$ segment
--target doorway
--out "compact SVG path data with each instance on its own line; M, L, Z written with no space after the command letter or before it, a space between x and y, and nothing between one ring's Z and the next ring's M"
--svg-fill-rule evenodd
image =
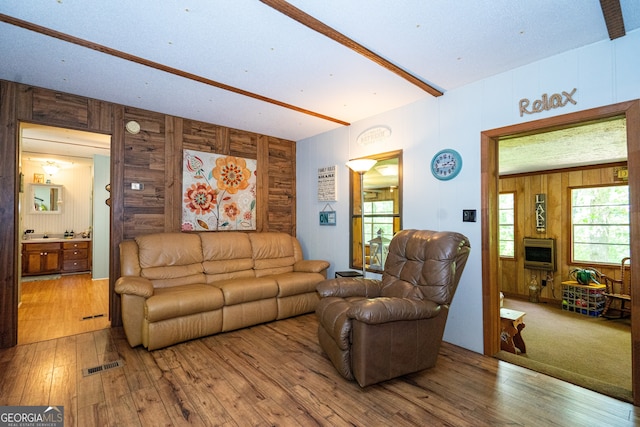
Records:
M636 176L640 171L640 101L636 100L613 105L506 127L482 132L481 137L482 219L482 252L484 348L484 353L491 356L499 352L499 296L498 283L499 271L498 267L499 261L497 241L498 225L498 142L501 137L528 132L534 133L566 127L589 121L624 115L627 123L627 148L628 158L631 242L631 254L640 254L640 189L637 184L640 176ZM638 351L632 351L632 388L634 405L640 405L640 394L638 389L640 385L640 355ZM631 333L632 349L640 348L640 319L635 315L631 322ZM640 310L637 286L631 290L634 309ZM632 258L632 268L636 268L639 263L638 258Z
M18 246L27 256L19 257L20 273L18 284L18 344L74 334L109 327L109 207L105 202L109 197L111 135L42 125L34 123L21 122L19 128L19 163L20 177ZM56 200L51 204L57 209L50 209L47 203L36 203L34 188L56 188ZM30 257L31 249L42 244L54 250L44 251L45 255ZM58 307L55 315L51 311L51 306ZM52 333L42 332L46 325Z

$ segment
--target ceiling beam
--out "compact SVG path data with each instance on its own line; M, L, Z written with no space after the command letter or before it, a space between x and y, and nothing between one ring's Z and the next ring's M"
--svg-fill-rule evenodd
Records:
M435 88L426 82L373 52L360 44L308 14L283 0L259 0L263 3L315 31L326 36L398 75L399 76L432 95L437 97L443 95L443 92Z
M47 36L51 37L132 62L207 85L265 102L318 118L347 126L351 123L318 113L277 100L228 85L194 74L162 64L155 62L121 51L60 32L3 14L0 14L0 21Z
M600 0L600 2L604 17L610 39L613 40L617 38L622 37L626 34L624 24L623 17L619 0Z

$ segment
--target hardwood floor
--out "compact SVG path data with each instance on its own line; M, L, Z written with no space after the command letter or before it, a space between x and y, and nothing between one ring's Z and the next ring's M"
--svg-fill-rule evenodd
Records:
M18 344L32 343L106 328L110 327L108 305L108 279L92 280L90 274L63 275L59 279L49 280L27 281L21 283L21 304L18 311Z
M322 352L317 342L315 314L310 314L241 330L221 334L150 352L139 347L130 348L121 328L107 329L0 350L0 405L64 405L65 426L156 426L160 425L291 426L378 426L383 425L406 426L494 426L498 425L559 426L630 426L640 424L640 416L635 406L526 369L444 343L435 368L363 389L341 377ZM83 369L122 359L125 365L84 377Z

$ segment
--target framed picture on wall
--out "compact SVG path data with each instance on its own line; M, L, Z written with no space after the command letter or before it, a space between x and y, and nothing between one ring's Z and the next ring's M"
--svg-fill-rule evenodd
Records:
M34 173L33 179L33 183L37 183L42 184L45 182L44 179L44 174L42 174Z
M319 212L319 222L321 226L331 225L335 226L336 224L336 212L332 210L326 210L328 211L323 211Z
M334 166L329 166L318 169L318 201L337 201L337 190L336 175L337 165L332 165Z
M256 218L257 160L207 152L203 152L184 149L183 156L182 231L256 230Z

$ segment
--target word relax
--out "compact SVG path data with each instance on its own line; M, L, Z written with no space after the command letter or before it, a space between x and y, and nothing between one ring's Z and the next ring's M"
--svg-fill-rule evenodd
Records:
M543 94L539 100L535 100L531 106L531 109L528 109L531 103L529 99L524 98L519 101L520 118L525 114L531 114L558 108L563 107L569 102L575 105L578 103L572 98L577 90L575 87L570 93L564 91L560 94L556 93L550 96L547 94Z

